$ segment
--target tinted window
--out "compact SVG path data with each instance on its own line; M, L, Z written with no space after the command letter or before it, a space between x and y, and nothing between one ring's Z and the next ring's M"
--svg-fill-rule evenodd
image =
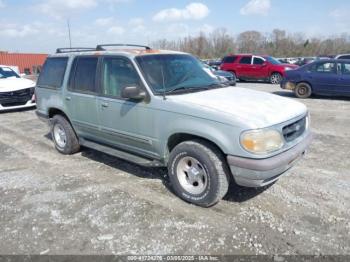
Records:
M43 69L39 77L37 86L41 86L55 88L60 88L62 85L65 72L67 64L68 58L64 57L60 58L48 58L45 63L43 67Z
M319 63L315 65L314 70L314 71L322 73L336 73L336 67L335 63L327 62L323 63Z
M107 96L121 97L121 90L126 87L131 86L141 86L141 81L138 74L134 68L130 61L124 58L116 58L110 57L112 58L104 58L102 68L102 93Z
M97 91L95 82L96 76L96 70L97 66L98 58L94 57L78 57L80 58L76 58L73 64L72 69L72 73L73 73L72 77L70 81L70 89L77 91L91 93L96 93Z
M242 64L251 64L252 57L242 57L239 63Z
M342 63L341 66L341 70L342 74L346 75L350 75L350 63Z
M253 64L254 63L256 65L260 65L264 64L265 61L263 59L259 58L256 58L255 56Z
M345 56L341 56L337 59L350 59L350 55L346 55Z
M224 58L222 63L234 63L234 61L235 61L237 57L235 56L229 56Z

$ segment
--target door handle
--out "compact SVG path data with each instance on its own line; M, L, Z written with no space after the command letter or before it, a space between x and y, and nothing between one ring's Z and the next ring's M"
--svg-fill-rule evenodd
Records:
M100 105L104 108L110 107L109 106L109 104L107 103L103 103Z
M68 101L71 101L71 97L68 96L64 98Z

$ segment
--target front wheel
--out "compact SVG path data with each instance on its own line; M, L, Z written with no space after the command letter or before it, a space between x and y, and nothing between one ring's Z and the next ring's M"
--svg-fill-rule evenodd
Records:
M79 151L80 147L80 145L77 137L72 127L66 118L61 115L55 115L52 119L51 124L52 122L51 135L53 140L56 148L60 153L68 155L69 154L73 154Z
M280 84L283 78L281 74L277 73L273 73L270 78L270 83L273 84Z
M171 151L168 166L168 170L170 181L175 192L179 197L186 201L200 206L207 207L214 205L222 199L228 191L229 179L229 171L225 159L219 150L207 142L199 140L182 142Z
M300 83L295 87L294 91L295 95L299 98L303 98L304 99L310 97L312 93L312 89L310 85L306 83Z

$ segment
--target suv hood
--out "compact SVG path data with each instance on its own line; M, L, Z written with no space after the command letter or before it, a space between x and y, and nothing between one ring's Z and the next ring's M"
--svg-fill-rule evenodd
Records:
M15 91L27 88L30 88L35 86L35 83L32 81L28 79L21 78L17 78L13 77L14 78L10 78L0 79L0 92L8 92Z
M172 101L183 104L187 106L191 104L199 106L206 111L210 111L215 114L216 118L211 120L223 122L227 122L227 115L231 120L229 124L234 125L243 123L251 128L263 128L282 123L301 115L306 114L307 110L306 106L299 102L293 100L268 93L241 88L232 87L230 88L222 88L199 92L180 95L168 96ZM209 118L204 111L202 117ZM219 114L223 114L221 120Z

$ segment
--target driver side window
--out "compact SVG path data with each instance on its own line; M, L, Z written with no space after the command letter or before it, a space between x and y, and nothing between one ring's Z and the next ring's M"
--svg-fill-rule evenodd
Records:
M121 98L121 92L123 88L128 87L134 86L141 87L141 81L139 76L137 72L132 64L128 59L124 58L108 57L104 57L102 64L102 94L110 97Z
M254 61L253 64L256 65L263 65L265 61L263 59L256 57L254 57Z

